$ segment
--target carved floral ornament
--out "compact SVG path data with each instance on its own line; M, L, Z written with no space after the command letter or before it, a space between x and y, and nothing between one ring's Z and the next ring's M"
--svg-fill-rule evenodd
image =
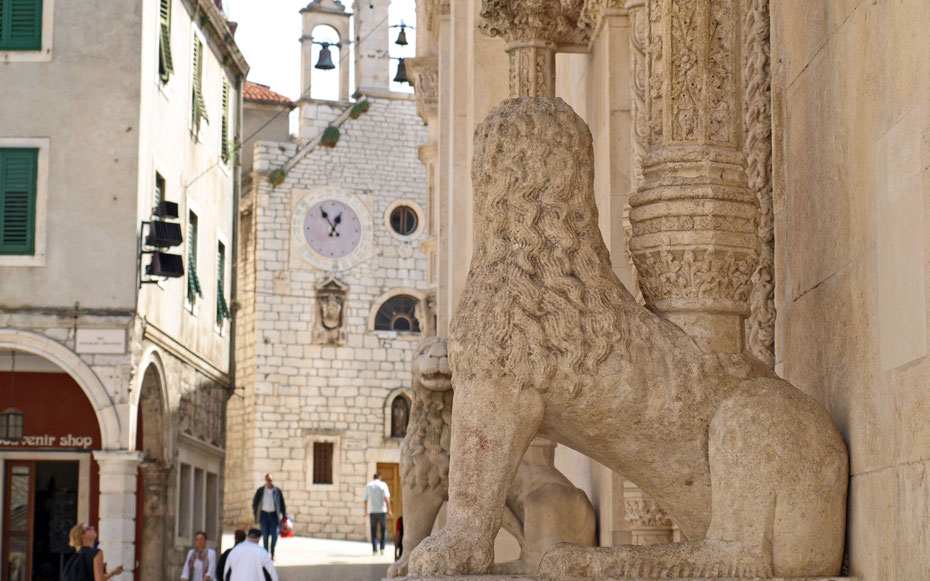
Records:
M407 73L414 90L417 101L417 107L418 113L424 122L428 122L428 118L438 116L438 91L439 87L438 70L438 57L418 57L406 61Z
M438 21L441 17L450 15L450 0L425 0L425 6L427 26L427 30L433 33L434 35L438 35Z
M491 37L501 37L509 44L538 43L554 48L586 47L591 32L580 24L580 19L585 2L581 0L482 0L479 28L483 33Z

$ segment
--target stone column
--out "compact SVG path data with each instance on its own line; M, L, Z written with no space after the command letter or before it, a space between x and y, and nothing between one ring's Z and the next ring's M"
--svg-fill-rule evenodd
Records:
M137 451L116 450L114 451L94 451L93 456L99 467L99 529L100 543L108 564L112 567L122 564L126 572L116 579L131 579L135 561L135 532L137 473L143 454Z
M138 516L144 520L141 542L141 558L138 581L162 581L165 577L165 567L167 496L167 482L172 466L161 460L143 460L140 465L143 478L144 495L143 514Z
M650 0L647 4L649 23L647 61L648 84L646 98L648 137L643 165L643 182L631 200L632 254L639 273L641 289L647 306L683 328L703 347L721 353L740 353L746 345L744 328L758 252L756 228L758 203L747 183L742 137L740 59L740 0Z
M660 506L633 483L625 480L623 489L625 519L631 534L631 544L640 545L663 544L673 542L674 538L673 524L671 520Z
M578 52L586 50L590 30L578 25L584 5L583 0L482 0L479 29L488 36L497 36L505 39L510 65L510 97L555 96L555 52Z

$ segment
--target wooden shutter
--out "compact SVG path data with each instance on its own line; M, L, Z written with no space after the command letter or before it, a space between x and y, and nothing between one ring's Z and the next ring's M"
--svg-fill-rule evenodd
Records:
M42 37L42 0L0 0L0 50L40 50Z
M159 46L159 71L162 82L167 83L173 70L173 61L171 53L170 39L171 21L171 0L160 0L160 23Z
M197 297L202 297L202 291L197 273L197 248L198 220L196 214L189 212L188 239L188 282L187 293L188 301L193 305Z
M221 242L218 243L217 258L217 306L216 319L218 325L222 325L222 320L231 320L231 315L228 309L228 305L225 298L225 247Z
M0 149L0 254L18 254L29 255L34 253L34 240L37 165L38 149Z
M192 66L193 74L192 85L193 89L192 94L192 112L193 128L195 132L199 132L200 124L201 119L209 123L203 96L202 82L203 76L203 44L200 39L195 37L193 49L193 61Z
M333 484L333 458L334 444L331 442L313 442L313 484Z
M222 89L222 111L221 134L221 158L224 163L229 163L229 158L228 129L229 123L229 105L230 87L228 82L224 77Z

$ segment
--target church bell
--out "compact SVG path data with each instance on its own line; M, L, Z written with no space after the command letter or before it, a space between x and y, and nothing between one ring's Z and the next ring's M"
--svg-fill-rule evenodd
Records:
M397 68L396 74L393 81L399 83L408 83L408 81L405 64L405 58L399 58Z
M332 60L330 49L330 44L326 43L320 43L321 47L318 61L314 68L322 70L331 70L335 68L335 66Z
M402 23L400 26L400 31L396 41L395 42L396 45L405 46L408 44L406 37L405 31L405 27Z

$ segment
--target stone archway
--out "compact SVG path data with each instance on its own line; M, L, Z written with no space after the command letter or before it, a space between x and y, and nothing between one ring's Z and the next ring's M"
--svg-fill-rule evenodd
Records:
M163 374L154 360L146 369L141 381L137 411L136 449L144 455L140 467L140 485L138 491L137 507L140 517L137 521L139 544L137 558L139 562L138 581L164 581L167 539L167 484L171 466L168 460L167 441L168 423L163 392Z

